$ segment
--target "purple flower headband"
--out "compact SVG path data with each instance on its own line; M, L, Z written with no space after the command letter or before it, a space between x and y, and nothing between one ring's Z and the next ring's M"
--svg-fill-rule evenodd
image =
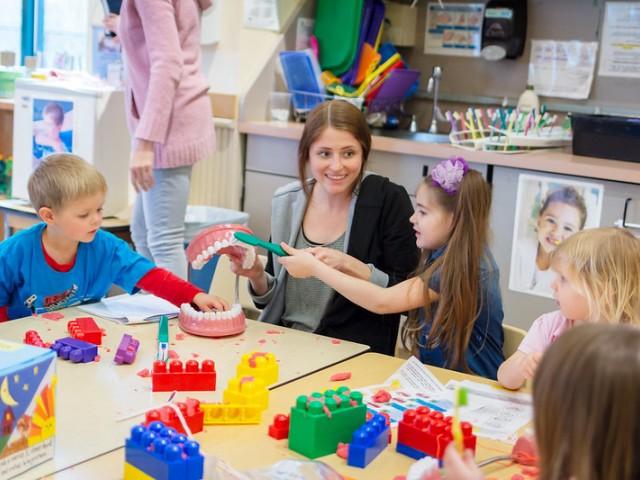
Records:
M436 165L431 174L432 181L433 185L438 186L444 190L448 195L455 195L458 191L463 178L469 167L465 160L461 157L453 157L442 161Z

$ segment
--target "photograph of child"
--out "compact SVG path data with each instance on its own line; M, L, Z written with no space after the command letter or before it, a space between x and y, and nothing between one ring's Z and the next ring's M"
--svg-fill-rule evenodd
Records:
M545 297L554 298L551 286L555 275L550 266L550 258L553 251L568 237L585 228L595 228L600 226L600 221L604 189L603 185L577 181L568 181L555 178L521 174L519 179L513 238L509 286L511 290Z
M32 147L33 169L37 166L43 158L52 153L57 153L72 152L73 146L73 102L41 99L33 99L33 136Z

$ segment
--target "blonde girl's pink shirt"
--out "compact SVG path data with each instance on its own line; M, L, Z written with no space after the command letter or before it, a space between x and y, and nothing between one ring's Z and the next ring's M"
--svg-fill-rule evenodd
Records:
M171 168L190 165L212 156L215 150L215 135L207 82L201 70L200 33L200 21L202 10L211 4L210 0L124 0L120 14L119 35L124 53L127 78L126 105L128 126L133 139L147 140L155 143L155 168Z
M519 351L525 354L529 354L537 352L543 352L563 333L568 329L572 327L573 322L565 317L559 310L542 315L536 319L518 348Z

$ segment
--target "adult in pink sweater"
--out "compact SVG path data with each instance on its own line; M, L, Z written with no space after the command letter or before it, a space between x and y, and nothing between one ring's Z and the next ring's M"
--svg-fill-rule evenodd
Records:
M127 78L126 104L128 125L132 138L132 149L130 167L133 186L138 193L134 206L131 230L136 249L158 265L184 278L188 275L184 248L184 220L188 200L191 171L194 163L212 156L215 150L215 136L207 82L201 70L200 37L200 19L202 11L212 5L210 0L124 0L121 7L118 31L124 55Z

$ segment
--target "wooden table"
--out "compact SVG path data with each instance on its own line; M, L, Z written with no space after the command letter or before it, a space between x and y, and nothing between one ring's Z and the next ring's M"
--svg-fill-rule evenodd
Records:
M255 426L224 426L206 427L205 431L194 436L200 443L204 454L220 458L235 468L242 470L264 467L286 458L303 458L288 449L286 440L276 441L267 436L266 429L276 413L287 413L298 395L344 384L354 388L381 383L402 365L403 359L372 353L366 353L275 389L271 392L269 409L264 414L262 424ZM394 428L392 445L388 448L364 470L346 466L346 462L335 455L329 455L319 459L333 467L342 474L356 479L379 480L390 480L396 475L405 474L414 460L395 452L396 435ZM69 480L79 478L90 478L95 480L121 479L124 465L124 448L111 452L47 478L55 480ZM496 441L478 438L477 460L509 453L512 446ZM484 472L489 478L510 479L513 474L520 473L520 469L504 461L484 468ZM452 379L470 378L474 381L495 384L491 381L437 368L429 368L443 384ZM333 383L328 380L332 374L349 370L353 377L345 382Z
M2 218L1 224L3 229L3 239L10 237L15 231L28 228L40 221L35 211L31 205L21 200L10 199L8 200L0 200L0 215ZM108 217L103 219L101 228L121 238L131 244L130 227L129 220L113 217Z
M95 318L106 334L99 352L100 361L87 364L75 364L62 360L57 361L58 381L56 395L56 442L54 459L36 467L20 478L39 478L103 454L122 446L132 424L143 418L141 414L126 421L117 421L134 413L147 410L166 401L169 393L152 393L150 379L135 374L144 368L151 368L156 349L157 324L125 326L103 319ZM175 339L179 329L175 320L170 325L171 348L185 361L197 355L199 360L210 358L216 362L217 380L217 392L190 392L192 397L205 401L220 401L229 378L235 376L235 368L242 354L254 350L273 352L280 362L280 372L278 386L367 351L367 346L248 320L248 328L242 335L221 339L197 337L185 334L183 340ZM67 320L88 315L77 309L64 309L65 318L57 321L31 317L0 324L0 338L17 341L21 341L26 330L37 330L45 342L66 336ZM112 360L123 333L129 333L142 342L134 365L115 365ZM185 393L180 393L178 400L187 397Z

